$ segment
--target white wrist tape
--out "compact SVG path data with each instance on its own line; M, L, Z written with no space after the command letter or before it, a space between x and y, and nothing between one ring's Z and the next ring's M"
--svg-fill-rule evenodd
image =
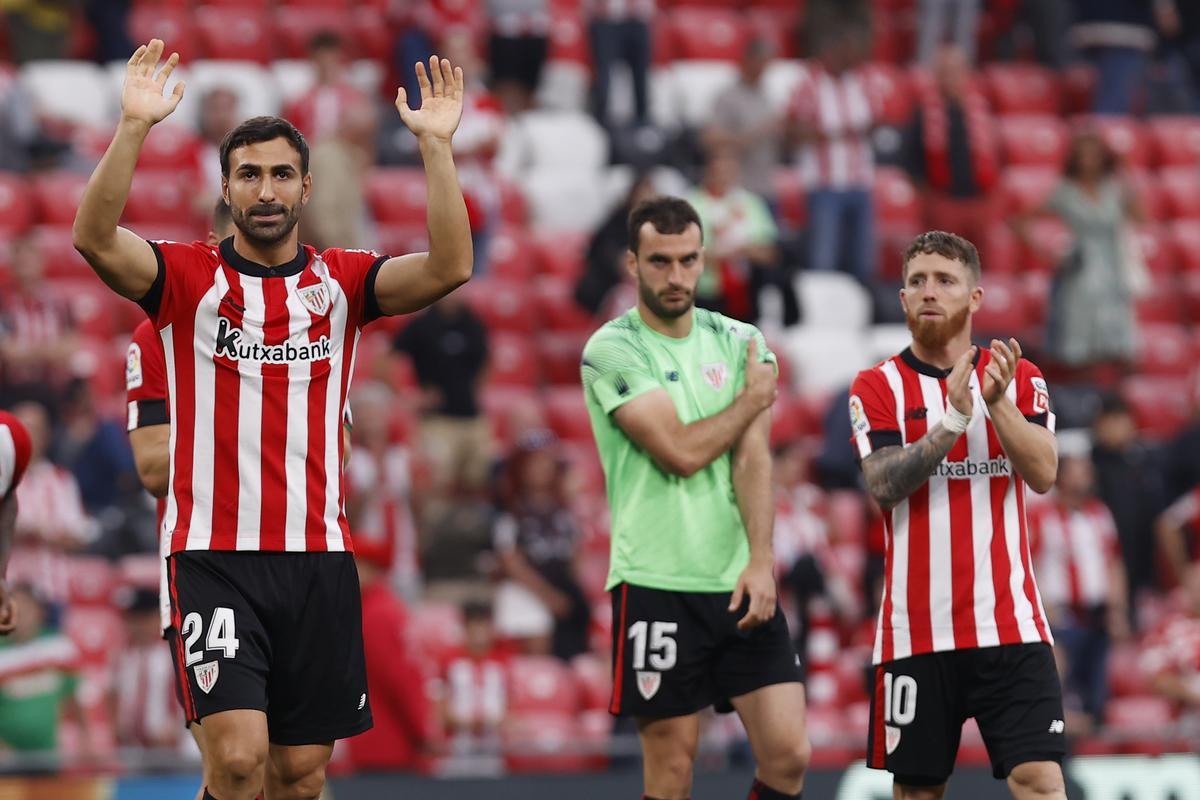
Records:
M961 434L967 430L971 417L963 414L956 409L953 404L948 401L946 406L945 413L941 421L942 426L947 430L956 434Z

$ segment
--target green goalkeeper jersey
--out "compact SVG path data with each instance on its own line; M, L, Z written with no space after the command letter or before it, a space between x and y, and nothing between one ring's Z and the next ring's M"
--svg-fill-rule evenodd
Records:
M733 484L731 453L727 452L687 479L667 473L620 429L611 415L618 407L649 391L662 388L670 394L681 422L687 424L718 414L731 404L744 383L748 340L754 335L761 360L776 363L760 332L753 326L707 310L695 309L691 333L683 338L667 337L646 325L636 307L602 326L589 340L582 355L582 381L591 424L604 470L612 519L611 563L606 589L623 582L669 591L730 592L749 559L748 543Z

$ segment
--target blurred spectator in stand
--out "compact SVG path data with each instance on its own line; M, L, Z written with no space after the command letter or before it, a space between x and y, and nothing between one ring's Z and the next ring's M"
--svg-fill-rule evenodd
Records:
M421 579L417 555L417 531L413 513L412 452L400 438L392 411L398 400L389 388L379 382L357 386L352 392L354 453L346 468L347 497L346 510L358 554L370 553L373 564L385 569L389 586L407 601L414 602L420 597Z
M507 113L515 114L532 108L548 53L550 20L547 0L487 0L487 9L491 24L488 48L489 71L492 90Z
M1177 585L1182 579L1189 565L1194 562L1200 562L1200 484L1172 502L1155 521L1155 535L1171 585Z
M493 610L489 602L471 601L463 604L464 644L447 654L439 671L440 694L443 725L456 752L478 750L487 745L497 746L499 729L507 712L506 669L513 654L510 648L498 640L493 618Z
M11 241L10 260L11 288L4 292L0 304L0 404L7 406L25 400L38 400L57 416L61 395L71 376L71 364L79 349L74 317L67 299L45 280L43 257L35 235L31 233L16 237Z
M17 66L36 60L61 60L69 57L70 34L73 12L78 4L77 0L9 0L2 5L9 59Z
M16 612L16 629L8 636L0 638L0 745L23 755L17 764L32 771L56 771L60 750L59 729L65 716L77 725L80 735L80 754L86 757L92 752L90 732L85 715L77 697L80 655L72 641L49 623L49 610L44 600L28 585L16 584L12 591ZM44 765L38 765L30 758L35 755L48 759Z
M1050 295L1046 341L1048 353L1068 377L1107 387L1126 372L1135 355L1135 299L1145 288L1149 278L1130 224L1143 218L1135 196L1119 176L1117 156L1099 135L1088 131L1073 138L1066 160L1063 179L1041 210L1060 216L1075 238L1069 252L1057 266ZM1040 244L1029 239L1025 214L1015 220L1016 231L1029 248L1036 249Z
M0 74L0 169L7 171L23 172L30 169L33 155L44 143L33 98L14 73Z
M1164 456L1164 483L1165 497L1168 502L1180 496L1192 487L1200 484L1200 368L1195 368L1191 376L1190 397L1191 412L1190 419L1166 446Z
M87 20L96 36L96 50L94 56L95 61L102 64L118 61L125 61L136 48L129 35L129 15L131 0L85 0L85 11Z
M309 43L309 59L314 71L314 84L305 94L287 104L283 115L301 131L312 145L324 139L338 134L344 116L355 106L370 103L369 99L348 80L345 67L346 55L343 41L337 33L326 30L314 35Z
M157 551L158 537L153 515L144 497L132 450L122 426L113 419L101 418L87 381L77 380L68 388L62 422L54 448L54 461L74 474L85 511L99 523L98 539L92 549L114 559L132 553Z
M1064 69L1069 61L1070 51L1067 35L1073 11L1073 0L997 0L988 4L988 11L997 34L995 45L996 56L1005 60L1016 60L1022 57L1030 43L1035 61L1058 71Z
M494 546L503 582L496 594L496 623L500 633L508 638L524 640L525 651L540 654L550 653L565 661L586 650L590 610L575 568L581 532L570 506L570 473L554 435L545 429L524 435L504 464L497 481L499 515L495 523Z
M367 102L349 104L339 112L337 134L323 137L313 144L310 151L310 172L320 191L312 193L306 207L301 236L320 250L332 247L371 249L374 244L373 222L365 197L366 176L374 163L378 117L375 107Z
M917 28L918 33L917 60L924 65L930 65L948 33L953 43L960 51L967 64L974 63L981 8L981 0L920 0L918 5Z
M478 31L480 21L479 6L472 0L391 0L389 13L392 28L397 31L393 53L393 74L405 86L411 107L416 109L420 101L420 92L414 67L417 62L428 64L429 58L436 52L435 43L451 33L463 32L473 35ZM451 59L454 64L460 63Z
M807 193L808 268L817 271L832 271L843 267L868 286L874 277L875 246L872 189L874 178L874 158L870 139L873 117L864 82L856 68L865 56L865 35L855 17L817 12L810 6L808 29L812 58L794 90L787 117L785 142L795 152L795 161Z
M653 196L657 192L651 174L643 173L636 176L624 201L614 207L600 227L591 236L584 257L584 268L574 288L574 301L593 316L600 316L614 289L627 281L626 256L629 245L628 218L634 206L638 203Z
M800 312L791 270L781 262L777 228L767 202L741 185L740 167L736 151L729 147L718 147L709 151L701 185L695 188L687 198L696 209L701 221L704 238L705 269L696 288L696 304L747 322L756 322L759 316L759 294L764 287L772 286L779 290L783 299L783 326L791 326L799 322Z
M1052 627L1064 682L1064 693L1068 711L1082 712L1084 719L1073 730L1093 730L1103 722L1107 691L1107 666L1110 641L1129 638L1127 584L1114 521L1109 509L1094 495L1095 474L1091 459L1089 435L1084 431L1067 430L1058 433L1059 467L1054 495L1030 510L1031 544L1043 600Z
M1154 591L1156 587L1154 557L1155 540L1153 522L1163 504L1161 472L1153 451L1138 437L1136 424L1129 408L1121 397L1114 393L1105 396L1092 424L1092 456L1096 479L1096 493L1110 510L1114 519L1129 587L1128 596L1136 598L1140 593Z
M601 125L609 129L613 127L609 108L610 88L613 68L621 61L630 69L634 99L634 124L640 127L649 123L648 84L653 45L650 26L656 7L656 0L588 0L586 7L589 14L589 34L594 72L591 102L592 113Z
M734 149L740 162L742 181L747 189L774 205L773 176L781 158L782 142L782 119L768 95L763 76L774 54L772 42L756 36L745 43L739 63L739 80L718 94L710 116L711 121L703 133L705 144L710 148L725 147Z
M201 97L197 125L202 142L195 154L193 167L201 177L201 185L195 199L195 208L197 215L208 216L215 202L222 192L221 185L222 174L219 153L219 147L226 134L242 121L239 96L232 88L217 86L210 89Z
M501 101L488 90L483 79L482 70L470 32L458 30L445 35L440 54L463 69L465 81L464 113L454 139L456 164L471 223L475 262L473 275L479 277L486 272L489 246L492 235L501 223L502 207L494 161L506 128L506 113Z
M492 460L492 445L488 421L481 413L478 399L488 360L488 333L482 321L469 306L463 291L448 295L408 323L393 342L394 350L410 357L422 392L419 438L419 457L428 465L430 472L429 500L444 499L453 494L478 493L483 489Z
M364 649L368 683L371 688L371 709L375 725L368 731L346 741L350 761L357 770L418 771L424 767L427 747L433 732L433 709L425 675L417 660L419 651L411 647L407 639L407 612L402 602L390 591L388 575L389 564L372 553L359 552L356 535L356 558L361 586ZM354 461L359 458L361 450L355 450Z
M1168 46L1180 57L1185 67L1189 84L1190 107L1193 112L1200 112L1200 4L1192 0L1155 0L1154 5L1159 29Z
M1070 41L1097 70L1092 111L1103 114L1128 114L1132 112L1135 98L1142 85L1149 57L1156 45L1154 9L1152 0L1074 0L1074 20L1070 32Z
M16 494L21 509L16 526L16 539L10 564L10 576L34 585L42 599L55 604L62 604L67 600L66 563L70 553L78 551L95 538L95 523L87 515L82 503L78 486L73 474L47 460L51 431L48 413L39 403L27 402L13 407L12 412L24 425L29 434L31 446L29 465Z
M848 385L829 401L822 422L822 446L814 461L815 472L819 485L826 489L862 489L862 479L856 450L851 444L853 434L847 410L850 394ZM864 493L864 501L868 500Z
M973 82L970 65L963 51L955 45L945 45L938 53L934 68L934 82L922 81L917 108L907 142L907 168L925 199L926 229L954 232L974 242L984 242L989 225L1000 217L1000 192L992 192L998 180L999 162L995 133L987 99Z
M184 718L175 696L177 689L174 669L169 649L163 643L162 622L157 589L127 587L116 598L125 620L125 640L117 650L110 677L109 702L117 746L134 748L177 749L188 742Z
M1181 586L1171 598L1173 609L1146 639L1142 651L1141 667L1156 693L1169 700L1195 721L1200 721L1200 564L1193 564L1188 568Z

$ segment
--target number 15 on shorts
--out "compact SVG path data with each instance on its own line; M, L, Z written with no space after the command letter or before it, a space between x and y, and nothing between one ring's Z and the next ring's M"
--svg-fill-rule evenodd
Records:
M678 623L661 621L648 622L640 619L629 626L627 637L633 643L632 666L637 675L637 689L645 700L650 700L657 692L661 685L662 673L673 668L677 660L678 647L674 636L678 629ZM648 665L653 671L645 671Z

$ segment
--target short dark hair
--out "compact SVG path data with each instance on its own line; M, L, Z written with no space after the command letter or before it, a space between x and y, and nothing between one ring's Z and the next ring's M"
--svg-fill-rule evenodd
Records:
M643 225L649 221L659 233L672 235L683 233L690 225L694 224L701 229L701 237L703 237L702 225L698 214L694 207L684 199L670 196L658 196L641 201L635 206L629 215L628 228L629 250L637 254L640 242L640 231Z
M336 31L329 29L321 29L314 34L309 40L308 45L309 52L312 53L328 49L341 49L343 44L342 38Z
M232 223L232 213L229 205L222 197L217 200L214 207L212 217L212 227L214 231L224 228L228 228Z
M278 138L285 138L300 155L301 175L307 175L309 166L309 147L304 135L287 120L276 116L261 116L248 119L226 134L219 149L223 177L228 178L230 170L230 154L234 149L250 144L266 142Z
M1129 405L1126 401L1119 393L1113 392L1106 392L1101 397L1099 401L1099 406L1095 415L1096 418L1108 416L1124 415L1128 415L1132 413Z
M479 599L469 599L462 604L461 609L462 618L464 622L477 621L493 621L493 608L491 603L485 600Z
M961 263L969 270L974 281L978 284L981 274L981 264L977 249L969 240L952 233L934 230L920 234L912 241L904 253L903 262L903 279L907 279L908 264L917 254L935 254Z

